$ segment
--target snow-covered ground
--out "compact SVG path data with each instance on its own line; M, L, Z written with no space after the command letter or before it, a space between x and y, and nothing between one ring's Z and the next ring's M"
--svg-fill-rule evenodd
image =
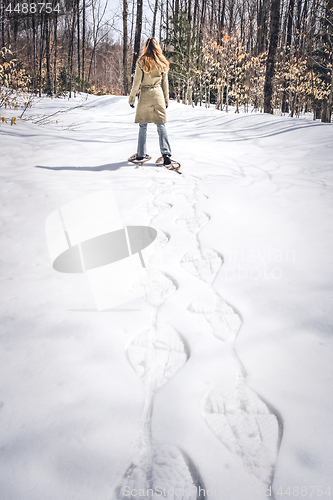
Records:
M80 108L68 110L81 100L41 99L30 112L40 124L24 121L13 127L1 125L1 277L0 442L1 449L0 500L107 500L121 498L145 498L154 491L154 498L210 498L214 500L258 500L264 498L328 498L333 494L332 397L333 125L262 114L227 114L211 108L193 108L172 102L168 110L168 131L174 158L181 162L183 176L155 166L152 161L138 167L126 161L136 150L137 127L126 97L89 96ZM66 204L82 198L87 213L94 215L93 194L105 201L113 192L124 226L153 226L158 232L159 248L130 289L142 296L120 306L98 311L86 274L59 273L53 269L45 231L46 218ZM155 125L148 126L148 152L154 160L160 155ZM67 107L68 111L43 120L43 116Z

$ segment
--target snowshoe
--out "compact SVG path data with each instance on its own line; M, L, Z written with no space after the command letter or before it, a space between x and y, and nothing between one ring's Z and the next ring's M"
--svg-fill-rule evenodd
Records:
M135 154L128 158L128 162L129 161L133 163L141 166L144 163L150 160L151 159L151 155L150 157L147 153L145 157L141 159L137 159L137 154Z
M177 172L179 174L183 174L179 170L181 166L180 163L168 157L168 158L170 162L169 164L166 164L166 162L164 158L163 157L159 157L156 161L155 164L158 166L163 166L169 170Z

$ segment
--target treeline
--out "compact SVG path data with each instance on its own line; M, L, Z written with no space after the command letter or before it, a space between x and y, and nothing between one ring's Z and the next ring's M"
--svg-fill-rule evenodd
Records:
M2 0L0 29L2 46L11 46L12 53L31 76L30 88L39 93L55 94L64 92L87 91L98 93L128 94L136 62L146 36L157 36L171 64L169 76L171 97L190 105L216 105L218 109L228 110L229 106L249 108L272 113L289 113L292 117L304 112L313 112L314 118L327 122L331 121L333 94L333 0L149 0L124 0L110 13L107 0L54 0L47 4L19 3Z
M31 76L31 89L39 94L44 93L51 95L67 92L86 91L98 93L122 93L122 46L115 40L112 20L106 18L108 2L99 0L53 0L48 3L26 2L28 3L6 0L2 0L1 9L1 38L2 46L9 48L18 62Z
M164 45L171 62L171 77L173 94L177 99L189 104L214 102L219 109L227 109L230 104L235 105L237 111L242 104L246 109L250 106L271 113L289 113L293 116L303 112L313 111L315 120L319 118L324 122L330 122L332 113L333 83L333 0L233 0L174 0L168 4L164 22Z

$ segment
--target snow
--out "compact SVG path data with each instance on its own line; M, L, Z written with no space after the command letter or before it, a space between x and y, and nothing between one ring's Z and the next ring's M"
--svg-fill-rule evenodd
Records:
M138 130L125 96L77 97L73 100L40 98L28 113L37 123L22 121L16 126L1 125L1 320L0 401L1 429L0 499L8 500L107 500L119 498L144 498L149 488L166 488L164 498L179 498L179 488L185 490L184 498L204 498L203 489L212 500L256 500L273 497L301 496L307 499L332 495L332 317L333 125L256 113L228 113L170 102L167 128L174 157L181 163L182 176L148 162L140 168L126 161L135 151ZM152 226L158 230L156 252L131 288L136 299L113 308L98 311L86 274L57 273L52 267L45 230L46 218L68 203L96 194L102 199L112 190L124 225ZM156 126L148 126L148 151L154 159L160 156ZM162 497L157 489L153 498Z

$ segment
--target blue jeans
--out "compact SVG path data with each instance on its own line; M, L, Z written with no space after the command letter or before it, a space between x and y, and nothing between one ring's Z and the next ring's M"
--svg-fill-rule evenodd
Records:
M159 141L160 149L162 155L167 154L171 156L171 148L169 143L166 129L165 124L157 124L157 129L159 137ZM145 157L146 153L146 145L147 127L147 123L139 123L139 133L138 140L137 157L142 158L140 157Z

